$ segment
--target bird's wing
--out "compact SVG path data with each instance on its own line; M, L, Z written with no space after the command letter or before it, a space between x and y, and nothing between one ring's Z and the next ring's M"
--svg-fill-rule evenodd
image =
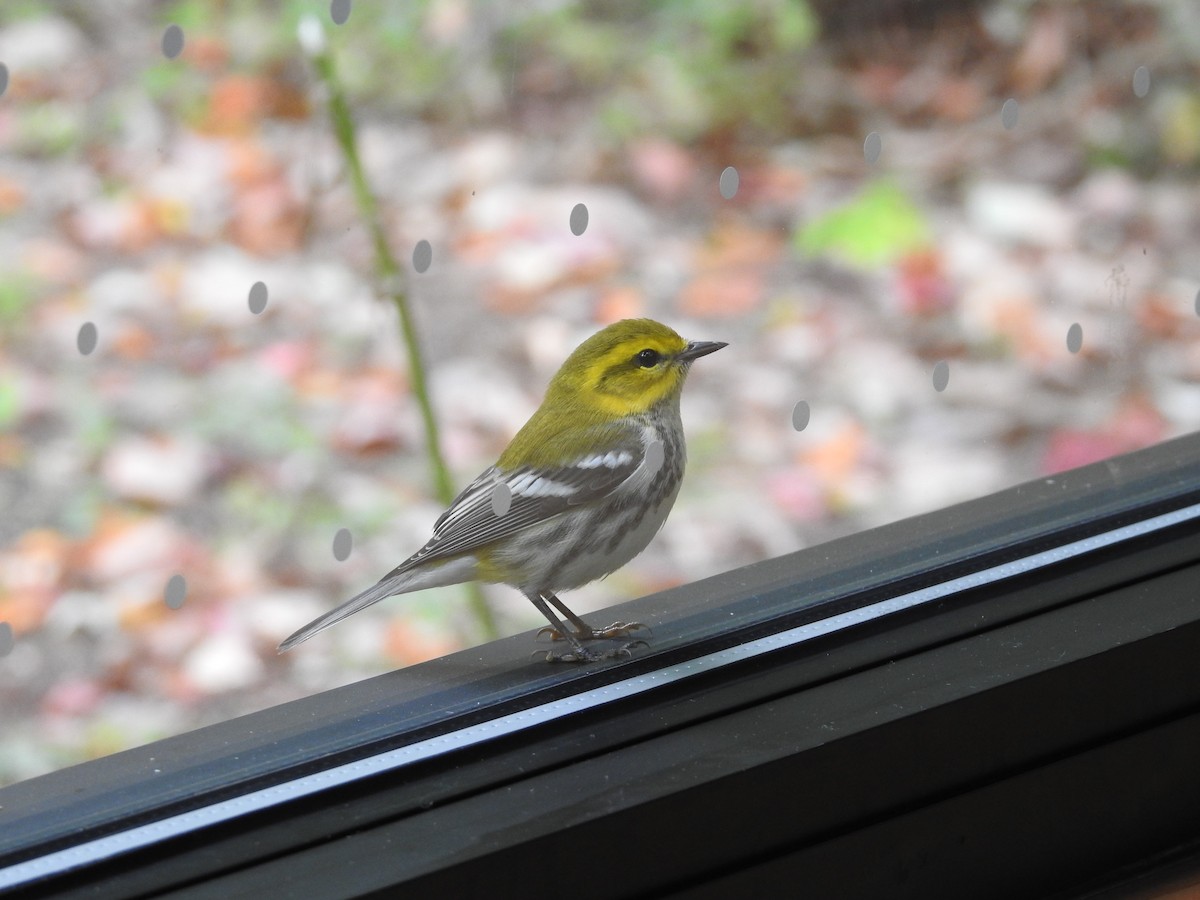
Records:
M605 446L604 452L587 452L559 466L533 469L524 466L505 472L493 466L468 485L435 524L433 536L425 546L395 571L405 570L421 562L469 553L574 507L588 504L610 495L639 470L647 460L648 443L645 429L637 424L590 426L582 430L596 434L560 435L576 446Z
M435 524L433 536L423 548L366 590L303 627L280 644L280 653L351 615L391 595L413 588L412 579L419 564L462 556L566 510L604 498L628 483L634 491L662 464L662 445L650 440L646 429L633 424L596 426L560 433L555 439L573 441L566 446L605 446L604 453L588 452L560 466L534 470L527 467L504 472L493 465L467 486ZM462 580L463 572L449 572L443 585Z

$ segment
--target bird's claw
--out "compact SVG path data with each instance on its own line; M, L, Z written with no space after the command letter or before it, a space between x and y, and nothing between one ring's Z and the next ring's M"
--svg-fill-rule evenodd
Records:
M640 646L645 647L649 646L645 641L636 640L607 651L595 651L582 647L558 653L547 650L541 650L533 651L532 656L536 657L540 656L545 662L554 663L582 663L631 658L633 649Z
M645 624L637 622L627 623L618 621L604 628L574 633L574 637L581 641L596 640L606 640L627 637L633 632L640 629L650 630ZM540 640L547 635L551 641L565 640L559 630L551 626L545 626L536 633L536 640Z
M602 629L592 631L593 637L597 639L612 639L628 637L632 632L643 629L649 632L649 627L643 623L637 622L626 623L618 621ZM646 642L638 640L634 644Z

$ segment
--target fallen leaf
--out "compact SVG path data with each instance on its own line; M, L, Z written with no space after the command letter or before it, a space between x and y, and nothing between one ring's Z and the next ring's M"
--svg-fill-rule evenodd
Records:
M402 618L395 618L388 624L385 634L383 652L388 660L398 665L405 666L444 656L460 648L459 643L446 633L418 621Z
M864 455L867 444L866 433L863 427L855 422L846 422L839 427L826 439L818 443L808 445L799 454L799 464L819 476L825 485L834 487L847 478L859 465Z
M0 621L7 621L15 633L22 634L39 627L62 586L65 576L72 542L58 532L51 529L35 529L26 532L8 549L0 554Z
M732 269L702 272L684 287L677 299L681 314L710 318L743 316L761 303L764 293L765 281L761 271L747 269Z
M783 243L782 238L771 230L754 228L733 220L720 226L704 244L697 249L695 263L696 277L681 290L678 302L683 314L709 317L742 315L758 306L764 297L766 284L765 269L778 262Z
M239 193L234 200L232 216L228 226L228 237L243 248L257 255L272 256L297 250L301 246L308 224L308 210L296 197L288 183L281 177L260 183Z
M1043 92L1061 73L1071 53L1072 22L1075 12L1060 4L1048 4L1033 8L1030 14L1031 21L1025 31L1025 40L1012 64L1010 76L1013 84L1019 94L1029 96Z
M641 290L631 285L621 285L604 290L597 301L594 316L595 322L606 324L629 318L637 318L645 315L645 298Z
M102 464L102 473L110 489L119 496L164 506L177 505L193 497L202 485L210 469L208 448L196 440L174 435L158 435L149 437L136 436L120 439L106 454Z
M956 297L944 272L940 252L932 247L905 254L896 262L896 289L894 293L902 312L909 315L926 316L944 312L954 307Z
M641 185L660 200L678 200L689 190L696 180L698 167L691 153L678 144L661 138L650 138L634 142L629 149L629 159L635 176Z
M27 197L24 187L17 182L9 178L0 176L0 216L12 215L24 208Z

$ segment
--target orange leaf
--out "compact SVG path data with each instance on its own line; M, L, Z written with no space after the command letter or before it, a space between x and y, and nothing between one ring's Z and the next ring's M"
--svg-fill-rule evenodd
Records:
M459 649L459 644L448 635L429 627L404 619L394 619L387 628L384 643L384 653L388 659L401 665L409 665L442 656Z
M862 426L855 422L847 422L823 442L807 447L800 455L801 463L820 476L827 485L835 485L843 481L857 468L866 450L866 434Z
M684 314L704 316L733 316L740 315L760 305L765 292L765 269L778 260L784 242L776 232L750 227L735 221L719 227L698 251L696 261L697 274L681 293L679 303Z
M0 621L7 621L16 633L24 633L39 626L60 590L65 572L70 543L64 536L50 529L36 529L24 533L10 550L0 556Z
M25 206L26 198L26 191L17 181L4 177L0 177L0 215L10 215L21 210Z
M604 291L597 302L594 318L599 323L611 323L622 319L642 317L645 313L645 298L638 288L628 285L623 285L610 288Z

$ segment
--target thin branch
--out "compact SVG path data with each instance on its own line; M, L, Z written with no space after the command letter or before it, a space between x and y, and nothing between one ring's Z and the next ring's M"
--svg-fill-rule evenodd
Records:
M427 456L430 462L436 495L448 507L457 494L442 452L438 422L429 392L425 366L405 284L405 273L390 249L377 202L360 159L355 124L337 73L333 55L322 37L310 47L315 68L326 90L328 111L336 139L345 159L357 207L370 235L373 247L375 269L380 288L396 308L409 363L411 387L422 416ZM466 585L471 610L485 638L493 639L499 635L493 613L477 582Z

